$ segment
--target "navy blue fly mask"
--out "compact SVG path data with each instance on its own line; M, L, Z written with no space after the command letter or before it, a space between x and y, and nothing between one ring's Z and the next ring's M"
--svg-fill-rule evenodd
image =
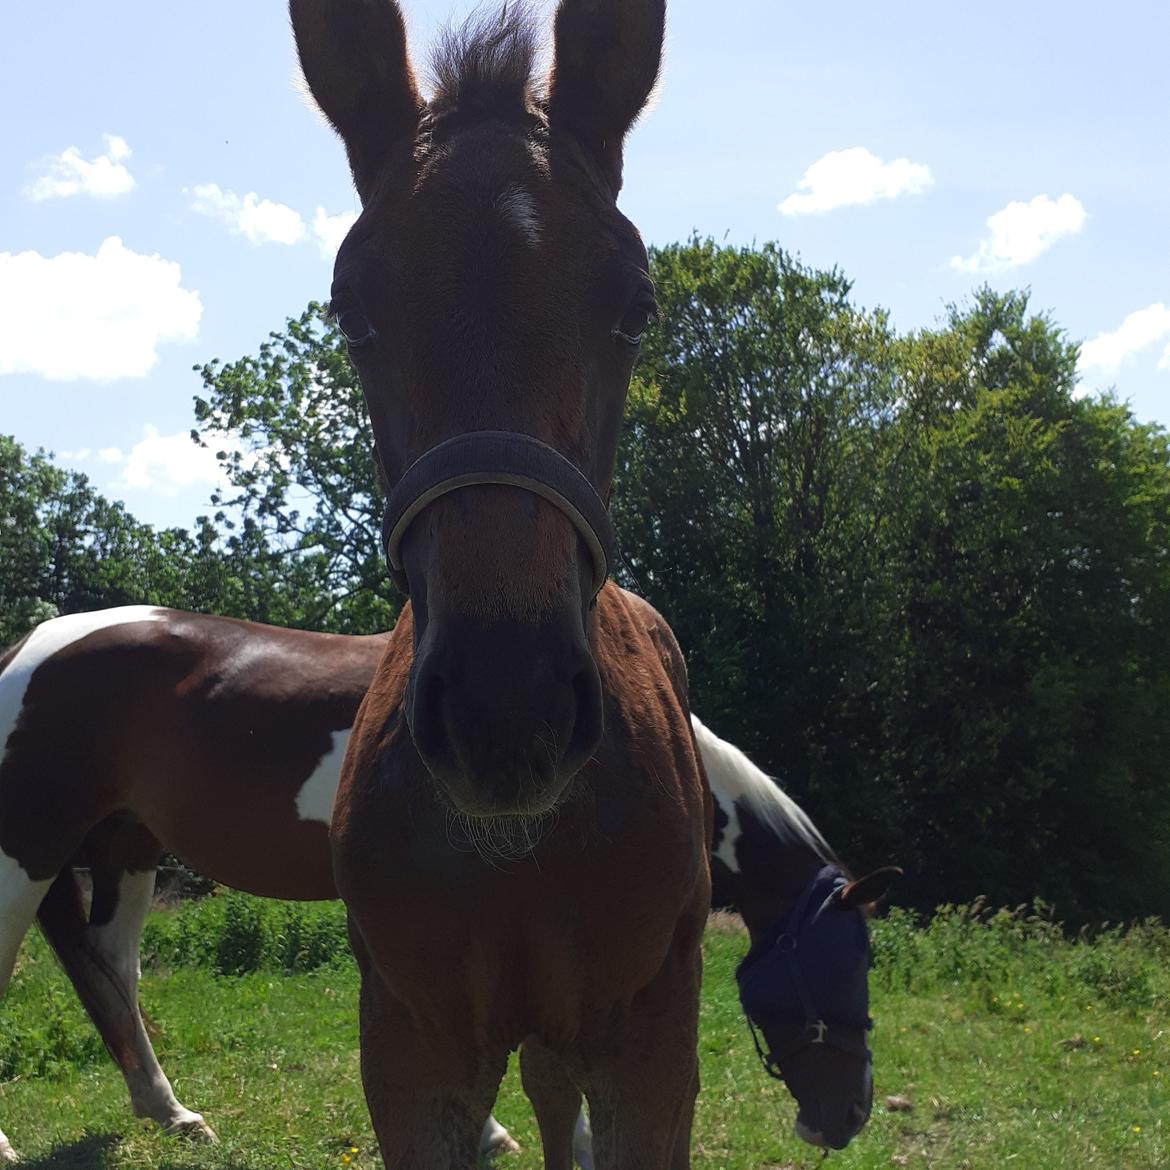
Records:
M836 897L849 881L837 867L828 864L813 877L788 913L757 941L735 971L742 1005L765 1070L776 1079L783 1079L780 1069L785 1060L808 1047L824 1044L872 1061L863 1036L873 1025L868 1012L867 976L870 952L865 917L859 909L842 907ZM756 1029L763 1033L765 1044L761 1045Z

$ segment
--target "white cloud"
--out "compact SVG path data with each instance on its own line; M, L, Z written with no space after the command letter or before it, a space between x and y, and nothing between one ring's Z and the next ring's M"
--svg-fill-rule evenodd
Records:
M1038 195L1028 202L1013 201L985 221L991 235L979 243L978 250L969 258L954 256L950 263L953 268L971 272L987 272L1013 268L1033 260L1062 237L1079 233L1086 220L1086 209L1073 195L1066 193L1053 202L1046 194Z
M795 192L778 204L778 211L789 216L823 213L843 206L869 204L879 199L918 194L930 187L934 181L928 166L902 158L887 163L864 147L855 147L844 150L829 152L806 169Z
M327 215L323 207L318 206L312 224L312 229L319 245L322 257L327 260L333 260L341 243L358 218L357 211L343 212L333 216Z
M121 463L125 458L120 448L115 446L102 448L95 452L92 448L84 447L77 450L63 450L59 453L61 459L70 462L84 462L95 461L107 463Z
M294 245L306 238L306 229L300 213L288 206L266 199L261 200L255 192L249 192L242 199L233 191L223 191L215 182L195 187L191 193L193 210L222 220L254 244L273 243Z
M222 484L225 478L214 449L199 446L192 440L188 431L167 435L160 434L156 426L147 424L143 437L125 453L115 447L105 449L97 455L104 462L123 464L121 474L114 486L126 490L148 490L166 496L174 496L181 490L200 485L215 486ZM220 450L232 445L220 443Z
M114 135L103 135L107 148L105 153L89 160L84 159L76 146L70 146L59 155L48 160L44 173L25 189L26 198L36 201L86 194L101 198L106 198L128 193L136 184L124 162L132 153L124 138Z
M1102 333L1082 344L1078 368L1082 371L1097 369L1109 372L1116 371L1126 358L1170 336L1170 308L1161 303L1154 303L1143 309L1130 313L1116 330ZM1159 368L1170 368L1170 345L1168 345L1159 362Z
M164 435L151 423L143 427L143 437L126 450L118 446L108 446L96 450L89 447L59 452L60 460L66 464L103 464L116 466L120 469L116 478L107 485L110 491L147 491L172 498L184 490L197 486L226 487L228 482L215 453L222 450L235 451L241 450L239 442L234 436L224 436L211 448L201 447L192 440L188 431ZM246 462L252 463L256 457L253 453Z
M51 380L91 379L101 381L144 376L158 361L157 347L164 342L194 340L203 309L199 293L182 287L180 266L157 255L141 255L126 248L119 236L110 236L93 255L68 251L49 258L34 251L0 254L0 374L35 373Z

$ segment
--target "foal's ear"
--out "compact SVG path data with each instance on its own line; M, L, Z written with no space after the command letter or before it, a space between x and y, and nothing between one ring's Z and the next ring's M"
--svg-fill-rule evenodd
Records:
M303 74L315 101L344 141L357 190L365 203L392 148L416 132L423 105L410 63L402 14L396 0L289 0L290 15Z
M600 159L615 197L621 186L623 138L645 105L657 78L661 61L665 16L665 0L560 0L555 19L555 55L549 90L549 123L575 133Z
M895 866L886 866L878 869L850 883L839 890L835 898L842 909L853 909L875 904L886 895L893 882L903 875L903 869Z

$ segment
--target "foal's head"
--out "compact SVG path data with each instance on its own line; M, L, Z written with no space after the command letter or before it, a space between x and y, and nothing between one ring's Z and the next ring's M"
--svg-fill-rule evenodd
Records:
M444 38L435 57L433 96L423 99L409 60L401 11L394 0L291 0L291 14L303 71L314 98L344 140L363 211L337 254L331 304L361 379L386 483L393 487L415 460L439 444L470 432L511 432L533 437L562 455L607 501L624 401L640 335L656 311L641 237L617 209L623 138L645 103L658 74L665 0L561 0L556 14L553 67L547 79L533 79L536 30L520 5ZM457 809L471 816L541 812L553 806L599 741L602 729L600 682L585 634L589 609L604 574L605 557L584 528L534 490L509 484L477 482L426 501L391 542L390 558L412 600L416 655L405 708L415 745Z

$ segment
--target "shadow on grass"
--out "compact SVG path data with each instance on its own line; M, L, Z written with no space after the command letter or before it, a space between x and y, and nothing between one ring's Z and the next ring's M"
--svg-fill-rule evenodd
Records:
M118 1135L110 1133L89 1136L79 1141L59 1146L39 1158L23 1159L19 1162L20 1170L108 1170L112 1163L112 1155L121 1140ZM159 1170L202 1170L202 1168L183 1159L180 1151L176 1159L165 1158L159 1164ZM225 1170L234 1170L231 1166Z
M57 1147L42 1157L30 1159L20 1161L21 1170L105 1170L111 1152L120 1140L115 1134L101 1134L87 1137L79 1141Z

